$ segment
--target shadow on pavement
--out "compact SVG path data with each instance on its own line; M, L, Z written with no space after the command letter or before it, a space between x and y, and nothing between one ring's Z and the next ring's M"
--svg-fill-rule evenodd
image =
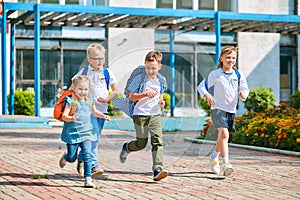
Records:
M211 172L182 172L178 173L169 173L169 176L179 177L196 178L203 178L213 180L223 180L226 178L223 176L219 176ZM211 175L212 176L207 176L207 175Z

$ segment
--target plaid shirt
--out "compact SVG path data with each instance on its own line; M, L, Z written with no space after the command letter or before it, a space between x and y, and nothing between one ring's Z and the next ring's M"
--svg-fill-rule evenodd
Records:
M129 117L133 118L133 112L135 104L136 106L137 101L131 101L129 100L129 96L130 92L137 93L142 93L147 80L147 77L144 66L138 66L133 72L127 82L126 87L124 93L126 96L126 98L116 98L112 100L112 103L118 107L121 110L126 113ZM158 72L158 77L160 84L160 94L161 94L167 89L167 85L166 78Z

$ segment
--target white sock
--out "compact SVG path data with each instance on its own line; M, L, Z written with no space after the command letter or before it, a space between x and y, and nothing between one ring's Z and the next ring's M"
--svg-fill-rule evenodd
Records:
M216 158L217 160L220 154L220 152L217 152L214 148L214 152L211 154L211 158L215 160Z
M223 157L222 160L223 163L229 163L229 158L227 157Z

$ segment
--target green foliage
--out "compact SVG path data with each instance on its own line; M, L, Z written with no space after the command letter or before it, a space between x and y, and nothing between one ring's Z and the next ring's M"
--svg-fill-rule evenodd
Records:
M210 116L211 115L211 111L210 107L207 102L208 101L200 96L199 103L202 109L206 111L207 115Z
M291 107L296 108L300 108L300 92L298 89L291 97Z
M171 99L170 94L166 93L163 93L163 99L165 102L165 106L166 107L162 108L162 116L167 116L167 115L170 111L170 103Z
M33 92L17 90L14 93L14 114L24 115L33 116L34 114L34 92ZM10 95L8 95L8 103L9 101ZM10 114L11 114L11 110L9 109ZM42 106L42 101L41 104Z
M170 109L170 94L166 93L163 93L163 100L165 101L165 105L164 110L165 108L168 112Z
M109 102L108 103L108 115L110 116L123 117L123 112L117 108L114 104L113 105L111 101ZM125 96L123 95L120 93L119 93L116 98L122 98Z
M248 97L245 103L245 106L248 111L261 112L265 110L265 109L272 108L275 104L276 102L274 93L269 89L264 87L261 88L251 89Z

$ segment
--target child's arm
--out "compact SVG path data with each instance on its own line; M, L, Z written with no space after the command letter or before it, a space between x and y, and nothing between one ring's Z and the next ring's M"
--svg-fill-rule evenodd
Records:
M93 104L92 109L93 116L94 115L97 117L102 118L108 121L110 121L110 117L109 116L104 114L98 110L96 109L95 104Z
M147 97L152 98L156 96L157 92L151 91L145 91L147 92L137 93L130 92L130 96L129 97L130 101L136 101L141 99L145 97Z
M215 104L216 103L215 100L210 94L207 90L205 84L205 80L204 78L198 86L197 89L201 96L207 100L207 101L210 106Z
M239 95L242 101L245 101L247 98L249 94L249 90L247 82L245 77L243 73L241 72L240 71L241 77L239 87Z
M69 116L70 109L70 105L67 103L66 103L62 117L62 120L65 122L72 122L76 120L79 116L79 114L76 114L72 116Z
M101 97L97 99L97 101L103 103L107 103L111 101L116 97L117 97L118 93L117 84L114 84L110 85L112 91L110 95L105 98L103 98Z

